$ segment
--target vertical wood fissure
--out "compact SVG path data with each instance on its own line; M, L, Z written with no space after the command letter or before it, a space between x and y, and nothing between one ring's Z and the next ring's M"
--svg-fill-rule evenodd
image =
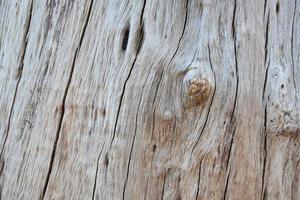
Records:
M175 51L170 60L168 63L167 67L168 67L176 55L179 49L184 33L186 28L188 15L188 4L189 0L186 0L186 13L184 21L183 29L179 39L178 44ZM155 102L158 90L159 87L164 74L164 70L163 68L161 74L160 72L160 77L158 83L156 87L155 93L153 101L153 105L154 103ZM157 109L154 109L154 115L156 110Z
M268 152L267 151L267 134L266 129L267 123L266 125L267 121L267 104L265 105L264 120L264 124L263 135L264 139L263 144L264 150L263 167L262 176L262 180L261 199L264 199L265 193L265 189L264 187L265 181L266 165Z
M112 147L112 144L115 138L116 130L118 123L119 116L123 100L127 83L131 75L136 61L139 54L140 43L139 45L139 49L138 47L135 57L128 74L124 83L123 86L119 103L118 108L118 109L116 117L113 131L113 135L110 144L110 149L109 147L110 151ZM142 28L143 23L142 20L145 7L146 3L146 0L144 0L143 6L141 14L140 23L140 28ZM141 41L142 31L142 29L141 32L139 34L139 41Z
M118 108L117 114L114 126L112 139L110 143L109 151L111 150L113 142L115 138L116 130L118 123L119 116L124 96L127 83L131 75L138 56L140 52L141 47L143 40L142 42L144 35L143 18L145 6L146 4L146 0L144 0L140 18L140 23L139 27L140 29L138 46L135 57L130 69L123 86ZM96 190L97 184L98 172L99 164L100 156L101 158L103 148L98 156L95 176L93 188L93 192L92 199L95 199ZM129 39L130 30L126 30L125 33L123 40L122 47L123 51L126 51ZM127 177L125 181L125 185L123 189L123 193L122 195L124 199L126 185L128 177L128 171L127 173ZM133 142L134 144L135 134L134 136ZM128 168L130 164L130 162L129 161Z
M98 154L96 169L94 181L93 187L92 200L96 199L95 198L96 188L97 183L97 179L98 175L97 177L99 167L99 163L101 155L102 155L103 148L103 146L99 155Z
M295 0L294 5L294 9L292 22L292 26L291 41L291 54L292 70L293 82L295 90L296 92L297 90L295 79L295 72L294 55L294 41L293 43L294 37L294 33L295 19L297 4L297 0ZM295 98L296 102L298 102L297 98L297 94L295 91Z
M264 48L265 53L264 56L265 56L264 60L265 72L263 89L262 100L265 105L264 115L264 126L263 133L262 133L264 138L263 143L263 151L264 149L263 156L264 156L263 159L262 180L261 199L264 199L265 193L265 189L264 187L265 181L266 165L268 152L267 151L267 106L266 88L267 86L268 80L269 62L267 64L268 52L269 31L269 27L270 15L268 12L268 15L266 19L266 27L265 32L266 30L265 37L265 44ZM264 18L267 11L265 9L264 11ZM266 8L267 1L268 0L265 0L265 6Z
M132 156L133 149L135 142L136 135L137 131L138 117L139 112L140 108L141 100L142 102L143 93L145 85L150 73L150 70L145 81L142 88L142 93L140 97L137 109L135 121L135 130L133 140L130 151L128 163L126 177L124 186L123 191L123 199L125 199L125 196L126 188L129 176L131 160L131 156Z
M185 6L186 10L185 17L184 21L183 28L181 35L179 39L179 41L176 49L175 52L169 62L167 66L169 66L169 65L176 55L179 49L180 45L182 41L182 39L184 35L187 23L188 17L188 13L189 9L188 8L189 4L189 0L186 0L186 4Z
M91 0L84 2L71 0L39 2L32 0L21 2L14 0L7 2L0 0L0 130L2 142L0 149L0 199L61 199L68 198L92 199L223 199L300 199L299 114L299 36L299 0L226 1L192 0L161 2L116 0L99 1Z
M167 67L168 69L168 67L176 55L179 49L186 27L188 18L188 4L189 0L186 0L186 13L184 21L184 23L183 27L182 32L179 39L178 44L175 51L170 60L168 63ZM164 72L164 68L162 68L161 71L157 86L156 87L154 94L153 103L152 101L152 105L153 107L157 96L157 95L159 87L163 78ZM152 137L154 130L155 120L156 112L156 108L155 106L153 113L152 128L151 139L152 141Z
M55 138L52 150L48 169L45 182L43 189L43 193L41 195L41 199L44 199L46 194L51 174L55 157L56 149L57 151L57 146L63 121L64 116L65 112L65 105L68 92L71 82L75 67L76 61L76 59L80 50L82 43L86 30L90 17L93 4L94 0L91 0L90 3L88 10L87 16L84 22L83 29L81 33L80 39L74 55L68 80L63 96L62 105L62 110L60 114L58 126L55 136Z
M267 65L268 51L268 40L269 28L270 14L268 13L266 25L265 41L265 47L264 45L265 54L264 63L265 67ZM266 76L264 80L265 80L265 81L263 89L263 97L265 92L266 86ZM266 69L268 70L268 65ZM264 75L267 76L267 73Z
M216 78L215 73L212 66L210 47L209 42L208 45L208 57L210 65L210 67L212 71L214 78L214 88L211 100L208 107L208 111L205 117L205 120L198 137L195 144L192 149L191 154L192 155L196 147L201 139L201 135L202 136L207 124L210 114L212 105L213 105L214 97L215 97L216 85Z
M199 166L198 179L197 184L197 188L195 200L197 200L199 195L200 187L201 176L202 162L204 158L204 156L200 161Z
M129 175L131 161L132 153L135 142L136 134L137 130L138 116L140 105L142 97L143 94L141 94L139 101L135 118L135 129L132 143L129 155L127 168L126 171L126 177L123 189L123 193L122 196L123 200L125 199L125 195L126 189L127 184ZM126 84L130 76L133 69L138 56L140 51L141 45L142 40L144 36L143 23L143 18L146 2L146 0L144 0L141 14L140 25L141 31L139 35L139 42L136 56L129 74L126 81L124 85L123 92L125 92ZM122 98L121 101L119 102L122 102ZM144 83L143 87L145 85ZM142 91L144 91L143 88Z
M16 87L14 92L13 99L9 114L8 121L8 126L6 131L4 140L3 145L1 149L0 156L0 158L2 158L4 149L8 136L10 128L12 115L14 106L16 99L17 94L19 86L19 84L21 80L23 72L25 55L26 54L28 39L29 35L29 31L31 24L33 8L33 0L30 1L29 9L29 13L25 23L26 24L25 27L24 35L23 44L20 61L19 65L17 69L18 70L17 75L18 81L17 79Z
M133 148L135 141L137 129L138 115L141 99L141 98L140 98L136 115L135 126L135 132L133 137L133 141L130 150L128 163L126 176L125 183L123 189L123 196L122 194L123 200L125 199L126 185L127 187L127 185L129 173L130 169L131 159ZM168 63L167 67L168 67L176 55L179 49L184 33L186 28L188 15L188 1L190 0L186 0L186 11L183 28L181 35L179 39L178 45L172 57ZM163 76L163 70L158 84L156 88L154 100L155 101L157 91ZM126 84L128 80L131 73L133 67L135 63L136 59L135 60L132 67L128 77L124 85L123 92L124 94ZM142 18L144 11L146 0L144 2L144 6L142 12L141 17ZM122 97L120 102L121 104L122 102ZM136 57L137 59L138 54L138 52ZM166 174L164 178L165 180L166 176ZM164 185L163 183L163 189L164 187L165 183ZM142 19L141 20L141 24L142 23ZM163 199L163 195L162 193L162 197ZM120 105L119 108L120 110ZM155 109L154 112L155 114ZM142 93L141 96L142 97ZM118 113L119 115L119 112Z
M223 200L226 200L227 193L229 184L230 171L231 173L230 168L226 179L224 192L223 196Z
M232 128L233 124L233 121L234 115L236 111L237 100L238 96L239 80L238 62L237 57L237 53L236 34L236 28L235 26L236 14L237 0L234 0L234 4L232 22L232 27L231 25L232 31L232 36L234 49L235 63L236 82L236 88L234 100L234 103L230 118L230 125ZM235 133L236 132L235 127L232 133L230 144L228 156L227 160L227 164L226 171L228 171L228 168L231 156ZM229 167L229 172L226 174L228 174L226 178L226 183L225 183L223 199L226 200L226 197L228 189L229 183L230 173L230 169Z
M165 189L166 178L167 174L165 172L163 180L163 185L161 197L161 200L163 200Z

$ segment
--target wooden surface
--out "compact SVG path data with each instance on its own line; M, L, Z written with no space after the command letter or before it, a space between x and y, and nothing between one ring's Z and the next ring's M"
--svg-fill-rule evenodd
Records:
M254 200L263 199L300 200L300 0L227 0L223 1L213 0L85 0L0 0L0 176L1 200L31 199L171 199L202 199Z

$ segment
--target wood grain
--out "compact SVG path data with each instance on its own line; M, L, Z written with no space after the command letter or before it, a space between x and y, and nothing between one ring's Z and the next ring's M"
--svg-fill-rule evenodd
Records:
M300 0L249 0L169 0L165 1L151 0L90 0L86 1L72 0L47 0L43 1L29 0L0 0L0 175L1 199L203 199L269 199L296 200L300 198L300 63Z

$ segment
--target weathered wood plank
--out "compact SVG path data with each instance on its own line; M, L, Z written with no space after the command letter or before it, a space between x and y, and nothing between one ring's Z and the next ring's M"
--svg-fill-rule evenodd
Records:
M0 169L1 199L8 199L283 199L300 199L299 168L300 100L300 0L267 0L263 1L229 0L225 1L195 0L140 1L136 0L44 1L0 1L0 142L1 148Z
M1 141L0 139L1 148L1 152L3 151L3 147L8 135L9 124L11 120L12 108L15 101L16 92L19 84L23 66L25 64L23 63L28 37L29 27L31 19L32 2L28 0L29 1L24 1L19 4L17 1L1 1L0 8L1 13L0 22L1 26L0 45L0 64L1 62L0 69L0 78L1 83L0 92L1 96L0 101L0 119L1 117L0 125ZM9 20L14 18L13 22L14 26L10 25L13 23Z
M78 50L88 12L90 1L85 4L78 2L61 1L57 2L36 1L29 2L27 7L18 2L12 3L18 7L21 13L26 13L23 20L26 19L28 28L24 28L26 33L23 40L21 40L21 55L15 68L9 64L11 58L14 59L14 55L9 55L5 48L3 48L4 53L8 58L2 62L4 69L9 69L13 72L19 70L19 74L14 104L12 106L11 119L7 129L7 139L3 152L4 168L1 177L3 179L1 197L4 199L37 199L44 195L44 191L47 184L48 171L51 166L51 155L55 146L56 134L60 127L60 121L63 115L64 99L75 56ZM12 45L13 39L18 37L12 35L12 39L7 41L7 46ZM9 89L12 85L5 85L5 81L1 88ZM0 119L7 120L7 116ZM22 17L10 17L19 19ZM28 8L32 5L32 9ZM13 22L5 22L10 24Z
M299 87L299 74L300 64L296 61L300 58L299 49L299 34L297 35L300 25L299 21L300 7L298 1L288 1L284 2L268 1L265 15L268 25L267 36L268 42L266 45L267 50L266 65L268 71L265 96L266 100L266 157L264 195L265 199L300 199L300 191L299 178L300 174L299 169L300 156L299 151L300 139L299 135L300 131L300 126Z

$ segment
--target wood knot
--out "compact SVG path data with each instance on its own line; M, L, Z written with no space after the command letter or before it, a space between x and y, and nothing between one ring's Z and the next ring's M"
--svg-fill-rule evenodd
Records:
M184 104L188 107L194 106L198 106L205 103L205 102L209 97L211 93L213 85L211 84L213 80L210 75L207 71L201 71L197 69L192 69L186 73L183 82L184 82L183 89L184 95L183 93L184 99Z
M199 80L195 80L190 82L188 89L188 93L190 100L196 104L198 104L205 100L209 96L210 90L210 88L209 83L207 79L203 79Z

